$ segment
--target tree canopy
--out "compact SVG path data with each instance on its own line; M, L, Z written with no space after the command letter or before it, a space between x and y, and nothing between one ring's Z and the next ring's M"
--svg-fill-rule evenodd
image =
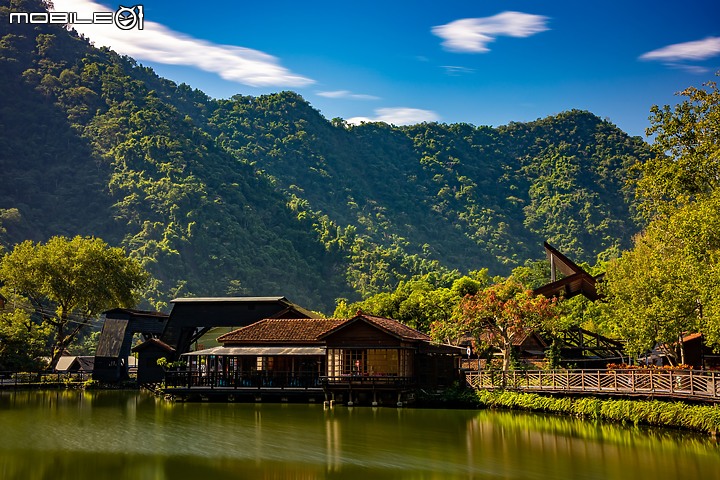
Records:
M477 344L498 349L503 357L502 369L507 370L511 368L513 346L515 341L524 337L534 331L544 330L549 324L560 316L560 312L556 305L556 300L534 295L515 279L510 277L471 295L466 296L460 301L458 314L450 321L437 321L431 325L431 335L437 340L446 341L469 335L475 339Z
M54 330L51 342L51 364L53 368L64 351L75 337L92 323L97 315L105 310L116 307L132 307L137 303L139 290L145 286L149 276L138 261L127 257L123 249L109 246L101 239L77 236L71 239L64 237L53 237L44 244L26 241L15 246L12 251L4 255L0 263L0 282L4 283L6 289L27 298L35 314Z
M647 133L656 135L653 158L637 164L637 189L643 214L650 220L645 230L634 238L634 247L608 265L603 289L607 296L606 323L617 336L627 340L629 352L638 354L660 344L676 362L683 362L683 334L701 332L709 345L720 348L720 95L714 83L707 83L704 88L690 88L681 93L686 99L674 107L653 107L653 124Z

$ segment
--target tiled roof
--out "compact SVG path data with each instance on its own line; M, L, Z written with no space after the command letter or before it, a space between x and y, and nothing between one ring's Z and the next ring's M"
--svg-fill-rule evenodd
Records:
M226 344L255 342L255 343L303 342L314 343L333 332L341 329L354 321L362 319L382 330L406 340L430 341L432 339L427 335L392 319L361 314L351 319L264 319L245 327L232 331L217 338L218 342Z
M404 339L418 340L425 341L430 341L431 337L408 326L396 320L383 317L372 316L364 314L362 314L355 318L361 317L378 326Z
M247 342L269 343L278 342L317 342L318 337L324 333L347 321L343 319L264 319L245 327L233 331L218 337L218 341L224 343Z

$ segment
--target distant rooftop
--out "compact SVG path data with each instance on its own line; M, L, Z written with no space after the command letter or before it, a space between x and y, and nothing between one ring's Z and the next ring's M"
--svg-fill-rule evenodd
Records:
M273 302L284 302L291 304L289 300L283 296L276 296L274 297L195 297L177 298L170 301L172 303L190 303L194 302L203 303L213 302L242 303Z

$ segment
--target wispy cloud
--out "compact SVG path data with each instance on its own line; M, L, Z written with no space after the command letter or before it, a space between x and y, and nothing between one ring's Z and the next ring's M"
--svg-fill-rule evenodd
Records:
M432 33L444 40L442 44L447 50L457 52L484 53L489 51L488 44L494 41L498 36L527 37L548 30L547 23L548 17L519 12L507 11L490 17L460 19L444 25L432 27Z
M446 74L450 76L459 76L465 74L471 74L475 72L474 69L461 66L451 66L442 66Z
M383 122L395 125L408 125L426 122L438 121L440 118L438 114L433 111L406 107L397 107L395 108L383 108L375 110L376 118L362 117L354 117L347 120L347 123L358 125L364 122Z
M683 71L687 73L701 75L709 73L712 71L710 68L708 68L696 65L688 65L676 63L666 63L665 65L670 68Z
M350 99L361 100L378 100L381 98L373 95L351 93L350 91L345 90L339 90L335 91L328 91L318 92L317 95L328 98Z
M708 59L715 56L720 55L720 37L709 37L705 39L670 45L645 53L639 57L642 60L650 60L667 62L688 61L699 61Z
M312 79L294 73L282 66L277 58L257 50L242 47L216 44L174 31L158 23L145 20L143 30L121 30L112 25L101 25L79 24L72 26L80 33L87 37L97 46L106 46L121 54L128 55L140 60L145 60L165 64L191 66L206 71L215 73L224 79L255 87L277 86L282 87L300 87L315 83ZM94 12L110 11L107 7L88 0L54 0L55 11L64 12L77 12L79 18L86 18Z

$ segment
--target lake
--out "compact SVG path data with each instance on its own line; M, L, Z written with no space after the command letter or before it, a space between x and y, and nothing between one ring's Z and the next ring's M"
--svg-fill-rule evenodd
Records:
M658 429L648 429L582 421L577 419L525 413L481 410L440 410L405 408L339 407L325 409L322 404L172 403L145 393L116 391L96 391L4 392L0 392L0 480L130 479L137 480L232 479L589 479L684 479L707 480L720 479L720 449L715 441L704 436Z

